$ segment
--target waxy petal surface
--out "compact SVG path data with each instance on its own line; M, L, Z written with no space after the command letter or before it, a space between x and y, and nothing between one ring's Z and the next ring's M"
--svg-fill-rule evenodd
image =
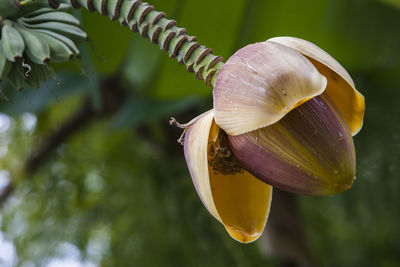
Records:
M332 195L343 191L351 187L355 173L355 154L353 141L350 131L334 105L325 94L310 100L293 110L278 122L270 126L248 133L237 136L228 136L231 148L236 157L246 169L260 179L273 186L290 192L314 195Z
M275 37L266 41L273 43L279 43L295 50L307 57L318 70L318 71L328 79L328 84L325 91L335 104L341 113L349 128L352 134L353 135L357 134L362 127L365 108L365 101L363 95L356 90L354 83L347 71L333 57L317 46L312 43L305 40L293 37Z
M229 234L239 242L246 243L256 240L262 233L268 217L272 195L272 187L262 182L246 171L232 175L215 174L208 163L208 151L210 143L216 138L219 128L214 121L214 112L211 110L198 118L188 129L186 133L184 146L185 156L193 182L201 200L211 214L224 225Z
M263 42L249 45L237 51L224 65L218 75L213 93L214 99L215 120L220 127L230 135L238 135L270 125L278 121L292 109L311 98L320 94L325 90L327 82L325 77L321 75L310 61L296 51L283 45L270 42Z

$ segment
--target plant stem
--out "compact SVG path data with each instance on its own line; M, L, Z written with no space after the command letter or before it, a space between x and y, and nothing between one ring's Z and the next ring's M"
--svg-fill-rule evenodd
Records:
M217 75L219 71L223 66L222 57L211 54L213 50L198 43L195 37L187 35L185 29L176 26L176 21L165 18L165 13L154 10L154 7L139 0L29 0L32 5L41 5L45 4L54 8L61 3L68 4L77 9L83 7L92 12L96 11L102 15L110 17L113 20L118 20L123 26L127 26L134 32L139 32L142 37L150 39L153 44L159 45L161 50L167 51L171 58L176 58L179 64L185 64L189 72L194 72L197 79L204 80L207 86L214 86ZM29 3L25 6L29 9Z

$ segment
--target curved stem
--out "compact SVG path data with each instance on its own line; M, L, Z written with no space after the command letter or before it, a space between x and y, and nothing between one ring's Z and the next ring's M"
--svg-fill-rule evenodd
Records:
M186 30L176 26L176 21L167 19L165 13L154 10L154 7L140 0L21 0L4 0L7 1L15 1L21 4L26 2L26 6L42 4L55 8L61 3L68 4L75 8L83 7L92 12L96 11L102 15L110 17L113 20L118 20L122 26L128 26L134 32L139 32L142 37L150 39L153 44L159 45L161 50L167 51L171 58L176 58L179 64L185 64L189 72L194 72L197 79L205 81L206 85L213 87L218 73L223 65L223 58L212 54L212 49L206 47L197 42L195 37L187 35Z

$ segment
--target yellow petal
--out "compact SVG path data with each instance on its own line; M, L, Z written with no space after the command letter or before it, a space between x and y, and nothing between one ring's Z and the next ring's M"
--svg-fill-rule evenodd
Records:
M348 73L333 57L317 46L305 40L292 37L276 37L268 40L267 42L282 44L295 50L307 57L319 71L323 75L328 79L328 84L325 92L335 104L339 110L348 125L352 135L356 135L362 126L365 107L365 103L364 98L356 89L353 81Z
M223 224L230 235L239 242L246 243L256 240L262 233L268 217L272 195L272 187L260 181L246 171L232 175L215 174L208 162L208 151L212 141L216 139L220 128L214 123L214 113L212 110L199 117L193 125L189 126L186 134L184 147L185 151L185 156L196 190L205 206L212 215Z
M306 58L294 50L282 45L268 42L262 42L249 45L237 51L225 64L218 75L213 93L214 99L215 120L220 127L230 135L238 135L270 125L278 121L292 109L307 100L322 93L326 87L326 80Z

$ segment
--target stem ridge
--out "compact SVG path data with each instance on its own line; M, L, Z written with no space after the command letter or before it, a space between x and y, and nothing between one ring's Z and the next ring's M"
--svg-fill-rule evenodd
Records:
M139 32L142 37L150 39L153 44L158 44L161 50L167 51L171 58L176 58L179 64L185 64L188 72L194 72L197 79L204 80L207 86L214 86L216 77L223 64L223 58L212 54L212 49L206 47L197 42L196 37L188 35L185 29L176 26L176 21L167 19L165 13L156 11L153 6L139 0L68 0L74 8L86 7L91 12L96 11L104 16L108 16L112 20L118 20L122 26L128 26L132 32Z

